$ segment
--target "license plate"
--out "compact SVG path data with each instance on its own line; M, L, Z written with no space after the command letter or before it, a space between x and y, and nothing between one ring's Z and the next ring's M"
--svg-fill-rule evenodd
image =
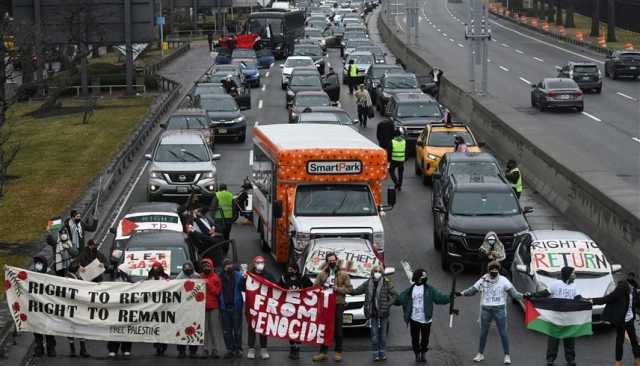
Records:
M557 98L559 99L564 100L570 99L570 96L568 95L561 95Z
M588 77L582 77L582 80L590 80L590 78Z
M343 324L349 324L353 323L353 314L343 314Z
M181 186L178 186L176 190L177 190L177 193L188 193L188 187L184 186L185 187Z
M636 67L634 66L629 67L630 70L636 70Z
M227 133L227 129L221 128L220 128L216 131L221 134L225 134Z

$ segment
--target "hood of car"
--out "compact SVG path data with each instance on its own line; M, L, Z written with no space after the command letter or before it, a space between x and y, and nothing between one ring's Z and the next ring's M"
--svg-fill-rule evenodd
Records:
M406 93L421 93L421 91L420 90L415 88L401 89L390 88L386 88L382 91L385 93L389 94Z
M585 298L596 298L605 296L608 287L614 282L612 274L606 274L600 277L577 278L574 283L578 294ZM536 274L537 281L542 284L547 288L557 279L545 276L538 274Z
M207 112L208 115L212 122L221 121L227 121L232 120L241 116L242 114L238 111L225 112L219 111L214 111L210 112Z
M211 161L197 162L190 161L182 162L160 162L154 161L150 167L150 171L173 172L201 172L216 171L215 165Z
M449 214L449 227L454 230L462 232L466 234L485 235L488 227L489 227L499 235L503 234L508 235L524 231L529 229L529 226L526 220L522 214L503 216L464 216Z
M288 89L295 93L299 92L300 91L321 91L323 90L321 86L305 86L293 85L295 86L290 85L289 84Z
M444 119L441 117L412 117L402 118L394 117L394 122L395 122L404 126L416 126L414 127L424 126L429 123L434 122L440 122Z

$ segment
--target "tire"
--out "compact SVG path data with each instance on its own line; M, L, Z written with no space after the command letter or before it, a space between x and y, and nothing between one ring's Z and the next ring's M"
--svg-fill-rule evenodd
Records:
M609 74L607 66L605 64L604 71L605 77L609 77Z
M282 83L281 82L281 86L282 90L286 90L286 85Z
M430 176L426 174L424 174L422 178L422 184L426 186L431 186L432 182L432 176Z
M576 108L577 112L579 112L579 113L583 111L584 109L584 105L582 105Z
M612 80L616 80L617 79L617 75L616 75L615 71L612 71L610 74Z
M532 94L531 96L531 106L535 108L536 106L537 108L535 98Z
M441 266L443 270L443 271L448 272L450 271L450 267L451 263L450 259L445 248L441 248Z
M418 176L422 175L422 171L418 163L417 157L414 164L415 173L417 177Z
M602 90L602 86L601 86L597 88L596 87L595 92L597 94L601 94Z
M442 247L442 243L438 235L437 234L436 230L433 230L433 241L434 249L437 251L441 251Z

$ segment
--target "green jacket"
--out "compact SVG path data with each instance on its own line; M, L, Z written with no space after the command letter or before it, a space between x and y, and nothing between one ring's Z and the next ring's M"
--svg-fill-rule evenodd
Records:
M432 318L433 308L433 303L440 305L448 304L450 301L449 295L443 293L435 288L425 284L424 301L423 300L425 318L427 321ZM395 300L394 305L402 306L404 315L405 322L410 323L413 307L412 292L414 285L412 285L401 293Z

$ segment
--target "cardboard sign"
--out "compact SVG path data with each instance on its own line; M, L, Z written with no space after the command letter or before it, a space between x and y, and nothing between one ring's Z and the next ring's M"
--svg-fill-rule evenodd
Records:
M576 240L546 240L544 241L534 241L531 245L531 255L532 267L537 270L542 270L548 272L559 272L564 266L571 266L578 272L610 272L610 265L596 243L592 241Z
M361 277L369 277L374 266L381 264L379 260L374 253L370 253L362 251L348 251L337 248L318 248L310 255L305 265L307 272L312 273L318 273L324 264L327 253L335 253L339 260L350 263L349 273Z
M126 251L124 257L124 263L127 269L127 273L132 276L146 277L153 264L157 261L157 262L161 263L166 274L171 273L171 251L153 250L150 251Z
M86 281L91 281L101 275L105 272L105 267L98 259L94 259L90 264L85 267L81 268L79 272L79 276Z

